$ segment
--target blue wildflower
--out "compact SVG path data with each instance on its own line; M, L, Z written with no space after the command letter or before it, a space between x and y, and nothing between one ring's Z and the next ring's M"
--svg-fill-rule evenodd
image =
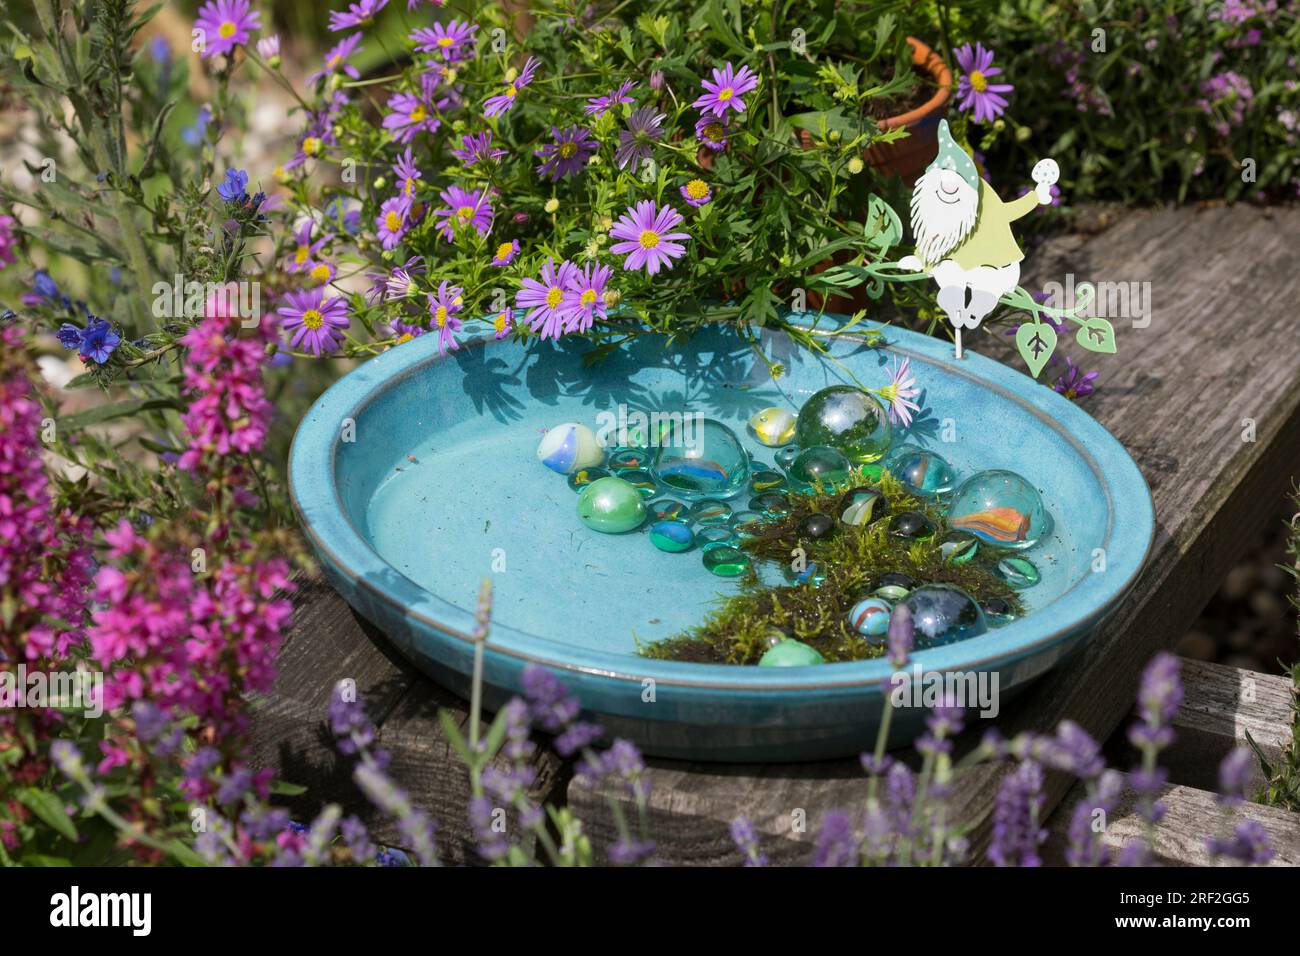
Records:
M249 179L246 171L231 168L227 170L225 180L217 188L218 195L228 202L240 202L246 197L246 189Z
M189 146L196 147L202 144L206 138L208 126L212 118L211 110L206 106L202 106L197 112L194 124L184 129L181 135L183 141Z
M103 365L121 342L121 337L105 319L90 315L85 329L81 329L70 323L64 323L55 334L65 349L77 348L83 361Z

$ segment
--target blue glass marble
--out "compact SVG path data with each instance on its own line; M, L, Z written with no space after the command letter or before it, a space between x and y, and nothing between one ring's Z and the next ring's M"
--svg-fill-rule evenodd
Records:
M919 497L926 497L947 494L955 488L955 473L950 464L941 455L912 444L903 444L891 450L885 459L884 467L910 491Z
M774 460L777 466L787 471L796 459L802 450L798 445L791 444L777 450L774 454Z
M732 507L726 502L714 499L703 499L689 506L685 516L690 520L702 524L727 524L733 512Z
M917 649L946 645L977 636L986 632L989 626L980 607L968 593L955 585L943 584L929 584L916 588L901 601L911 611Z
M1028 480L1013 472L1004 470L989 470L973 475L961 484L954 494L948 510L948 522L951 528L972 533L985 542L1007 549L1022 550L1033 546L1051 530L1051 517L1044 507L1039 492Z
M886 634L892 607L887 600L872 596L868 596L857 601L849 611L848 620L850 627L862 636L878 637Z
M567 479L567 484L572 490L579 492L588 485L601 478L610 476L610 472L601 467L591 467L575 470Z
M694 535L690 528L685 522L674 520L660 520L650 527L649 536L651 543L660 550L672 553L680 553L688 550L694 545Z
M671 442L656 449L650 471L658 482L689 499L708 497L728 498L746 489L750 471L749 457L734 432L724 424L711 419L706 420L674 431Z

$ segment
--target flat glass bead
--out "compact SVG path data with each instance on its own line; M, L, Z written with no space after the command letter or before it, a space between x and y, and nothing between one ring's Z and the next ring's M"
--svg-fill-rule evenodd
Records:
M990 626L997 627L1004 626L1015 620L1017 616L1009 602L1001 598L990 598L981 604L987 618L986 619Z
M689 526L684 522L676 520L660 520L650 527L649 536L651 543L660 550L672 553L680 553L688 550L694 545L694 535Z
M753 511L742 511L734 513L729 520L729 526L738 537L743 538L752 537L758 527L770 520L769 516Z
M706 419L692 427L674 430L671 442L656 449L650 471L658 482L686 498L729 497L746 489L749 477L749 456L732 430L725 425L712 419Z
M732 507L726 502L714 499L704 499L693 504L689 507L686 514L689 519L700 524L727 523L733 512Z
M567 477L567 484L573 490L579 492L586 486L603 477L609 477L610 473L602 467L580 468Z
M759 662L759 666L775 667L806 666L811 666L825 663L823 656L813 648L798 641L787 639L770 648L762 657Z
M651 459L649 453L646 449L636 448L621 448L613 451L606 457L605 466L610 472L617 473L632 470L647 470Z
M791 444L777 450L774 454L774 460L778 467L788 471L791 466L802 450L796 445Z
M695 537L698 543L705 549L719 544L734 545L737 537L727 524L706 524L699 527L695 532Z
M753 497L748 504L750 510L759 512L772 517L781 517L790 513L790 506L785 496L777 493L766 493Z
M723 544L703 550L702 561L705 568L715 575L723 577L736 577L744 574L750 567L750 560L747 554L737 548Z
M785 474L773 470L763 469L754 472L751 477L749 486L751 491L758 494L781 488L785 482Z
M899 601L920 585L919 581L906 573L894 571L882 574L873 583L873 595L892 601Z
M640 526L646 515L646 507L638 490L627 482L617 477L611 476L597 480L582 490L578 496L577 509L579 517L587 527L602 533L616 534L630 531Z
M1025 558L1017 556L1009 556L999 561L995 567L995 574L1014 589L1021 590L1031 587L1040 581L1040 573L1034 564Z
M789 444L793 437L797 420L795 414L786 409L775 407L769 407L756 412L748 421L749 430L759 442L766 446L773 447Z
M893 431L885 408L875 397L861 389L846 384L827 387L813 394L800 409L794 438L801 447L834 446L855 463L868 463L881 459L890 446Z
M1021 550L1031 547L1051 531L1051 518L1044 506L1038 491L1027 479L1011 471L992 470L977 473L962 483L954 493L948 509L948 522L950 527L975 534L980 540L1006 549Z
M659 495L661 490L648 470L640 469L632 469L619 472L617 476L635 487L644 498L649 499Z
M657 498L647 502L647 507L654 518L661 520L687 520L688 506L682 502L672 498Z

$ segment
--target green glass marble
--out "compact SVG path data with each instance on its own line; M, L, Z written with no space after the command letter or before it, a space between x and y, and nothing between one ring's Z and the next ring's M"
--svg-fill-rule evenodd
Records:
M789 474L790 479L798 484L802 490L810 490L815 482L820 482L824 489L849 479L851 463L842 452L830 446L817 445L805 449L790 467Z
M873 583L873 595L892 601L898 601L902 599L919 586L920 582L906 573L894 571L882 574Z
M918 540L931 537L936 531L936 525L920 511L904 511L891 516L889 524L889 534L894 537L911 540Z
M693 503L688 509L686 515L689 520L702 524L727 523L733 512L732 506L723 501L712 499L706 499Z
M763 641L766 647L771 648L785 641L790 639L790 635L777 626L770 626L764 634Z
M759 512L772 517L781 517L790 513L790 506L785 496L775 493L765 493L754 497L747 503L750 510Z
M597 480L583 489L578 498L577 507L578 516L586 526L598 532L612 534L623 533L639 527L646 517L647 510L643 498L636 488L619 477L611 476Z
M744 574L750 567L750 560L747 554L739 549L725 544L720 544L704 550L702 560L704 567L713 574L722 577L736 577Z
M782 667L812 666L825 663L823 656L810 646L798 641L787 639L777 644L764 653L759 662L759 666Z
M889 507L887 501L877 489L862 486L848 490L842 497L837 505L840 519L844 524L854 526L864 526L888 513Z
M612 451L606 456L605 467L613 473L619 473L631 470L644 470L648 468L650 460L650 454L646 449L624 447Z
M759 494L777 489L784 485L786 477L783 473L767 469L762 469L754 472L751 477L749 486L752 493Z
M567 481L569 487L576 492L581 492L581 490L600 478L608 477L611 473L600 467L589 467L579 469L568 476Z
M647 506L652 516L659 520L687 520L688 505L680 501L672 498L657 498L648 502Z
M973 535L967 532L956 531L947 533L940 543L940 554L945 561L952 564L963 564L971 560L976 554L978 550L978 539Z
M802 449L798 445L791 444L777 450L774 454L774 460L778 467L788 471L792 464L796 460Z
M694 545L694 535L689 525L684 522L676 520L660 520L650 527L649 538L652 544L661 551L672 553L680 553L688 550Z
M884 466L910 491L919 497L927 497L947 494L955 488L955 472L949 463L941 455L912 444L903 444L890 450L884 461Z
M836 385L820 390L810 397L799 411L795 434L795 442L805 448L828 445L837 448L853 462L858 464L879 461L890 447L892 430L884 404L869 393L850 385Z
M1040 581L1040 573L1034 564L1025 558L1017 556L1009 556L999 561L995 567L995 573L1014 589L1021 590L1031 587Z
M656 480L685 498L729 497L746 488L750 474L749 457L737 436L728 426L711 419L706 419L690 428L675 429L672 441L657 448L650 469Z
M642 469L633 469L620 472L616 475L637 489L644 499L652 499L662 491L648 470Z

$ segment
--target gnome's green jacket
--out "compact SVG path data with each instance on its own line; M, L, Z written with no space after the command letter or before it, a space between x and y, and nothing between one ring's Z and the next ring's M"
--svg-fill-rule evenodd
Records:
M1021 261L1024 256L1011 231L1010 224L1026 215L1039 205L1037 194L1032 190L1020 198L1005 204L989 184L980 179L979 209L976 223L968 237L954 250L942 257L952 260L963 269L969 270L979 266L1001 267Z

